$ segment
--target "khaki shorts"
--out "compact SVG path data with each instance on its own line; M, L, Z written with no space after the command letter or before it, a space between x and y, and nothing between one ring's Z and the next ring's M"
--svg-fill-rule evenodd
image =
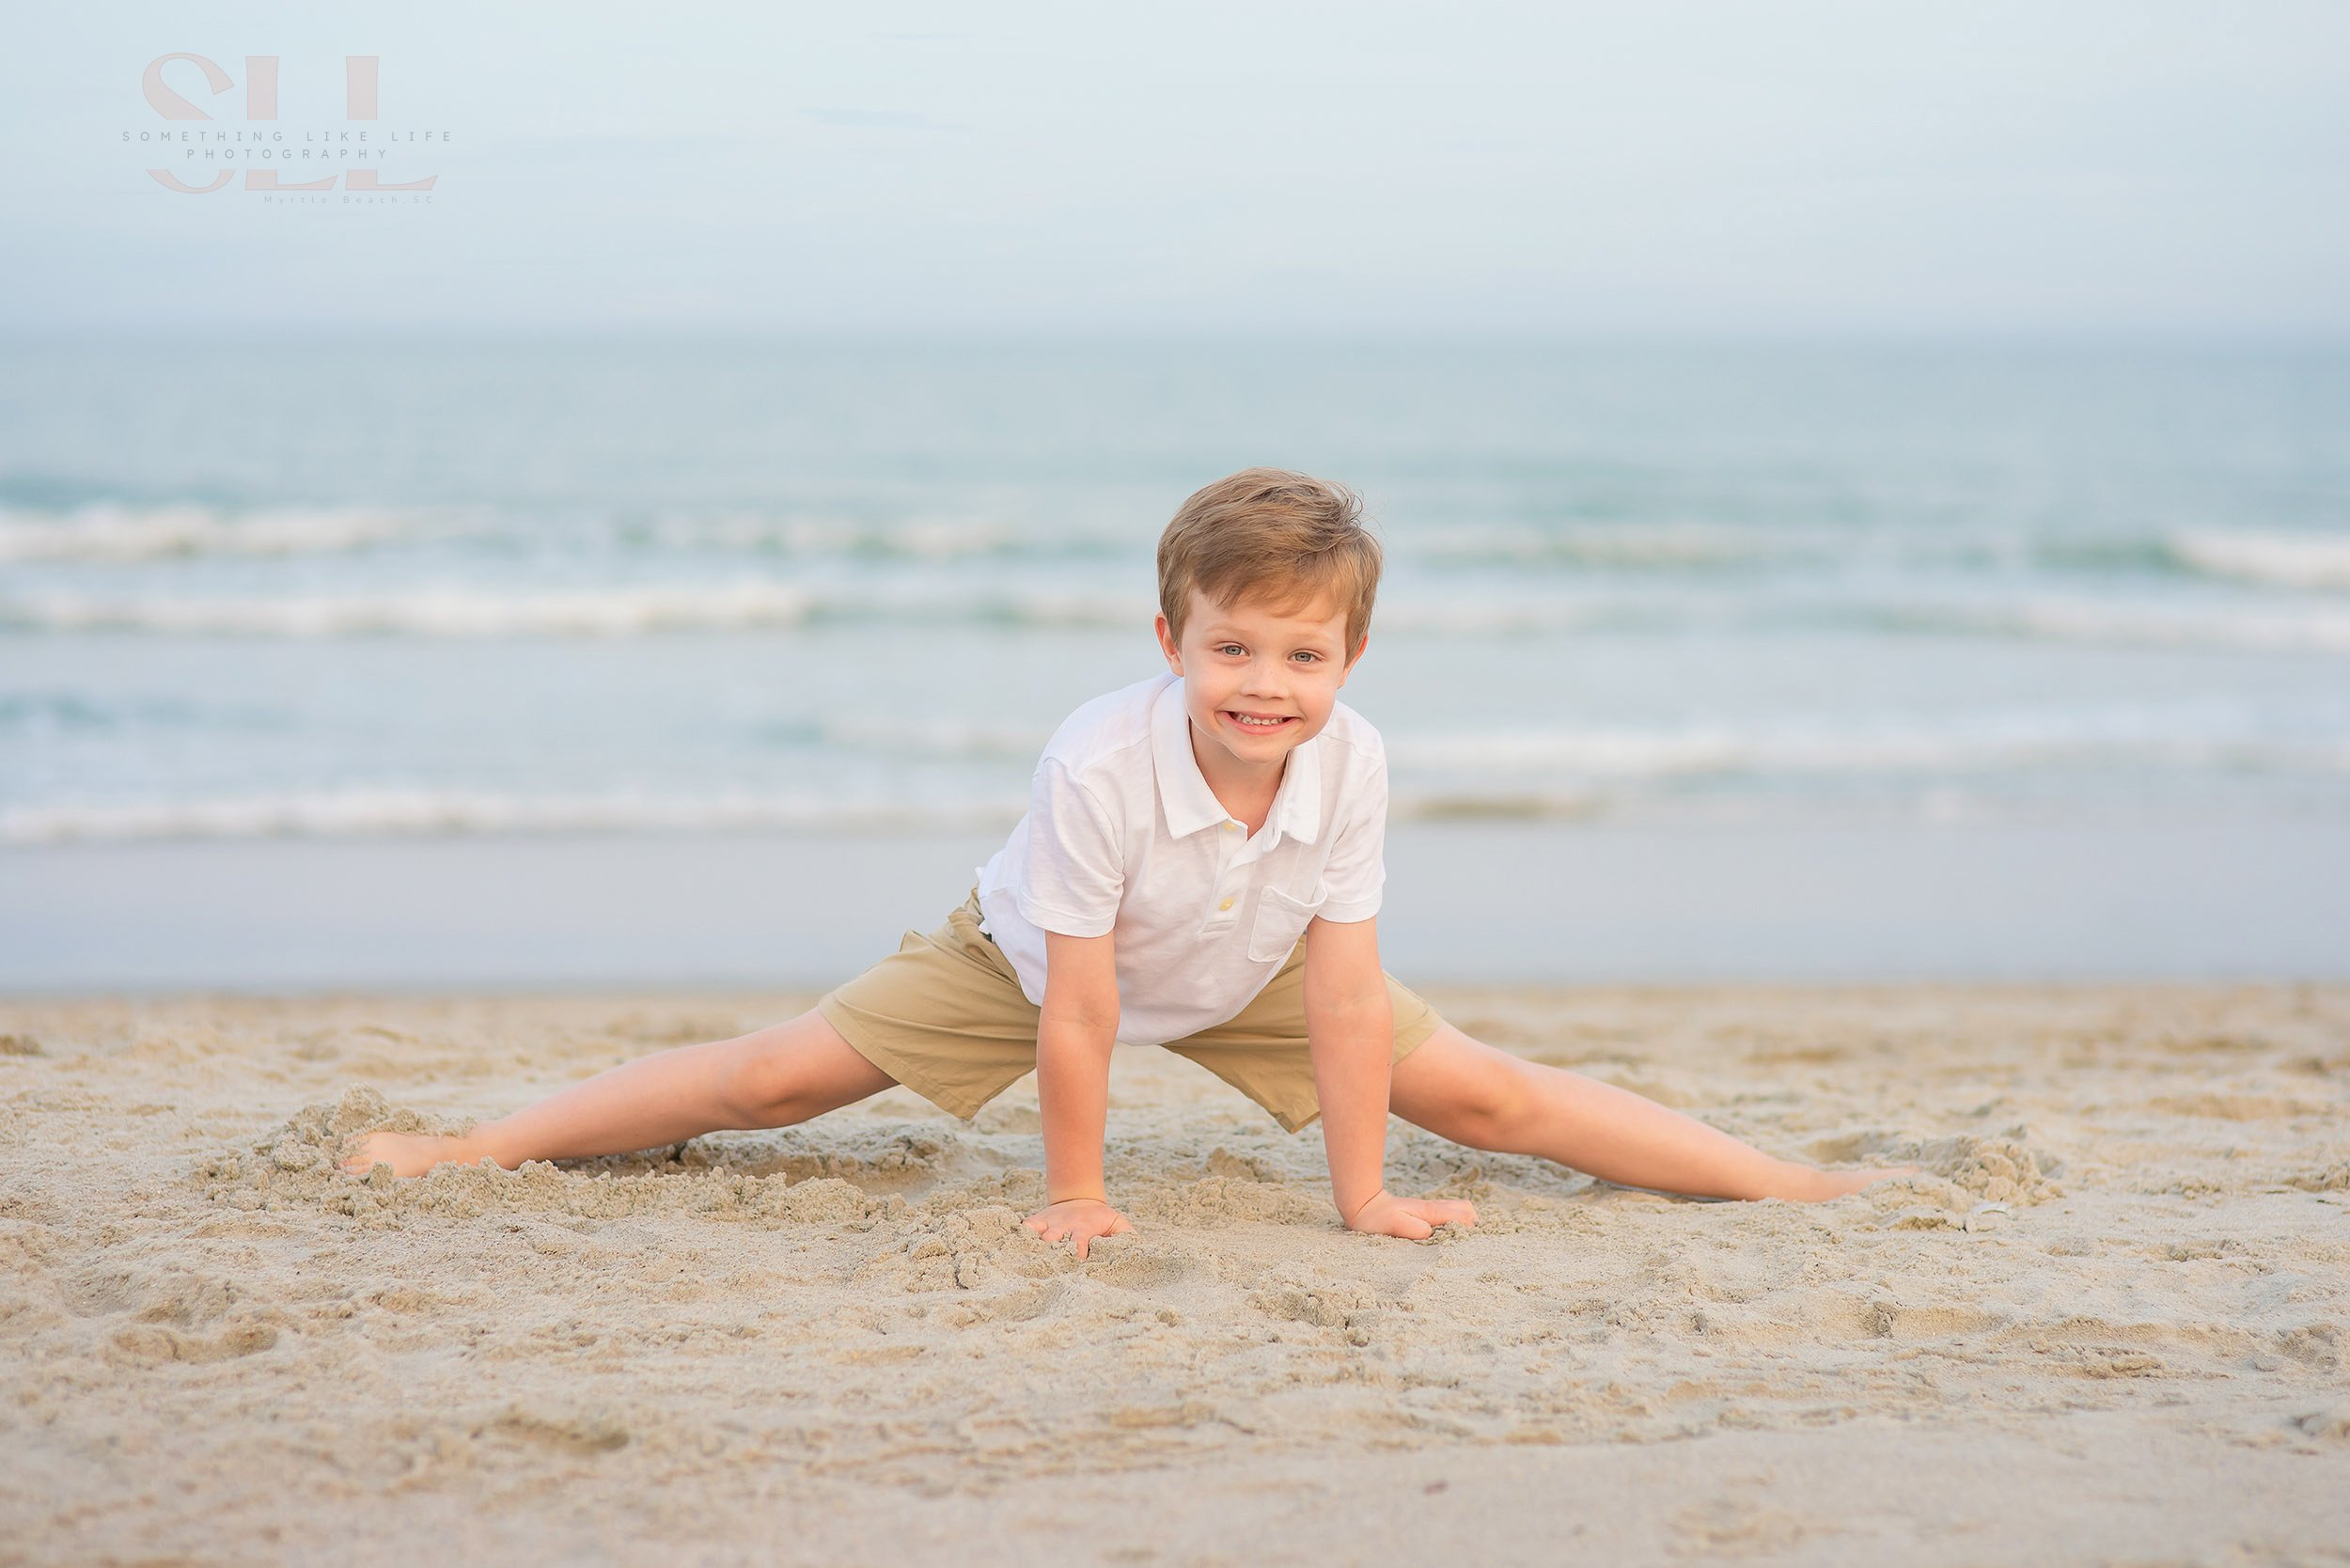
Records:
M932 933L905 933L898 951L819 999L818 1010L855 1050L890 1076L948 1112L966 1119L1035 1066L1040 1008L1026 997L1010 961L979 928L981 913L976 886L965 902ZM1303 1005L1304 937L1277 973L1237 1016L1164 1046L1197 1062L1262 1106L1288 1131L1297 1132L1319 1118ZM1394 1023L1393 1060L1399 1060L1434 1034L1441 1022L1428 1003L1388 975Z

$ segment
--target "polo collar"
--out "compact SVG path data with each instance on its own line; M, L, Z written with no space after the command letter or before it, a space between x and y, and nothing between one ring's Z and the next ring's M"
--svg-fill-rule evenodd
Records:
M1152 707L1151 727L1154 766L1164 817L1170 835L1179 839L1230 821L1230 815L1206 782L1193 751L1183 680L1169 678ZM1308 844L1319 837L1321 798L1320 758L1322 736L1291 750L1268 823L1280 835Z

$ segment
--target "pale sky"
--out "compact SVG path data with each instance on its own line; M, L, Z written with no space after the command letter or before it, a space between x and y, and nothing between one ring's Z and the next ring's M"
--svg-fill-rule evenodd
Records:
M19 8L1 52L0 332L630 331L965 334L1722 335L2247 335L2293 340L2350 338L2350 6L2338 3L1723 4L1397 3L807 5L742 7L140 4ZM281 132L344 132L344 56L379 55L383 131L449 132L449 142L397 149L382 178L438 177L431 205L269 204L250 191L174 195L144 172L164 165L200 184L222 168L122 137L169 130L246 131L247 55L279 56ZM188 62L164 79L212 120L166 123L140 94L148 61L181 50L217 61L235 86L214 98Z

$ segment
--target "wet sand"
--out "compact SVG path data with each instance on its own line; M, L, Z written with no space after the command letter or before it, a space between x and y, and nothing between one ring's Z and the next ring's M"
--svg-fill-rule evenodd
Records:
M1114 1074L1108 1178L1138 1232L1102 1242L1085 1265L1018 1227L1042 1186L1032 1078L964 1124L900 1090L795 1129L719 1134L637 1156L366 1181L331 1168L346 1137L377 1124L453 1132L636 1054L752 1029L805 1008L812 995L0 1001L0 1562L489 1561L1088 1562L1677 1561L1707 1557L1811 1563L2350 1562L2350 986L1609 988L1422 987L1448 1017L1484 1040L1652 1094L1776 1152L1830 1165L1919 1161L1931 1171L1825 1205L1698 1202L1602 1184L1542 1161L1480 1154L1393 1123L1390 1185L1477 1201L1483 1224L1419 1245L1347 1234L1330 1212L1321 1150L1178 1058L1125 1049Z

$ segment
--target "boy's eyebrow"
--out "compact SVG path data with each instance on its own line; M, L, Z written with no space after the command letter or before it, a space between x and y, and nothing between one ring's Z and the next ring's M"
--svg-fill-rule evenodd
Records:
M1229 635L1238 637L1247 635L1230 623L1222 622L1210 622L1203 632L1204 636L1214 636ZM1302 641L1315 643L1326 643L1332 640L1320 631L1304 635Z

